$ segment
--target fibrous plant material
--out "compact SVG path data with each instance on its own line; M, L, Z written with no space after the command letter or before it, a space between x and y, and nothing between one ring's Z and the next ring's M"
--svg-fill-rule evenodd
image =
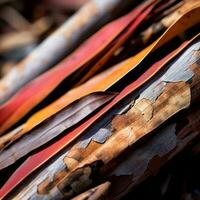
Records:
M10 184L6 184L5 187L0 191L8 191L10 190L7 186L12 188L16 186L16 184L20 182L28 175L37 167L38 167L45 161L54 155L63 148L72 140L76 137L84 130L90 125L96 121L99 117L115 104L120 101L123 97L127 95L132 91L137 88L143 83L148 80L158 71L162 68L162 67L161 63L165 62L171 57L167 56L164 58L162 62L155 63L155 65L151 66L153 67L148 70L137 80L132 84L125 89L113 102L107 106L99 113L82 125L64 137L59 141L54 144L31 157L22 165L11 178L8 182L10 182ZM166 32L165 36L160 39L163 40L167 37L172 37L172 33L176 33L176 31L181 29L175 27L178 23ZM184 45L178 50L180 51L184 46ZM172 53L171 56L173 55Z

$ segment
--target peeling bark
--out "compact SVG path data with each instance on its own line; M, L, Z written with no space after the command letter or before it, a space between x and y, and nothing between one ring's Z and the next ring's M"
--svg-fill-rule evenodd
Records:
M130 35L142 22L154 6L151 4L155 4L155 0L152 0L134 9L126 15L119 18L108 24L101 29L92 36L85 41L82 45L71 54L53 68L33 80L25 86L18 92L7 102L0 106L0 115L3 115L0 119L0 134L4 133L4 132L23 117L29 112L37 105L49 95L68 78L76 73L80 75L76 79L85 74L80 72L92 65L93 61L98 62L103 56L103 62L100 62L100 67L112 56L113 50L123 43ZM72 83L68 85L68 89L73 87L72 81L69 82ZM131 29L129 31L129 25ZM117 40L117 43L113 42ZM39 119L37 123L40 123Z
M191 101L194 88L192 85L199 85L199 77L193 68L191 71L191 66L196 66L195 69L199 69L199 54L195 54L193 53L200 50L199 40L197 37L188 48L172 62L167 65L165 71L155 78L138 92L141 95L137 98L138 94L133 95L134 104L127 113L119 115L112 120L110 128L112 135L102 144L91 141L87 147L79 151L73 146L65 158L65 162L67 161L69 168L67 168L65 177L55 181L55 180L51 182L51 187L48 187L47 195L45 195L45 198L50 199L55 197L58 193L63 195L63 197L70 198L79 192L83 191L94 182L93 175L99 173L101 169L107 167L111 161L115 159L141 138L153 131L173 116L183 110L189 107L194 101ZM32 184L18 194L15 198L25 198L30 197L30 191L37 191L37 185L34 184L34 189ZM159 92L155 94L154 92L158 85L163 82L167 82L166 83ZM157 98L151 98L151 96L156 97ZM179 73L177 75L177 68ZM67 194L65 190L67 187ZM182 61L180 66L180 60Z
M132 190L139 184L144 181L148 178L153 175L167 162L173 158L184 149L191 145L199 136L199 132L198 129L200 121L199 114L199 106L194 106L179 117L172 120L172 122L164 127L158 129L152 136L135 148L127 152L125 160L118 165L107 177L108 180L111 181L111 192L107 195L107 199L120 199L131 190Z
M189 107L191 99L191 93L190 84L183 81L176 78L177 73L174 73L174 80L178 80L178 82L173 82L167 83L166 87L153 103L154 110L153 111L153 117L148 121L145 120L142 114L135 110L135 106L134 105L126 115L128 119L123 122L127 125L121 129L116 129L114 126L113 136L108 139L106 143L98 148L89 156L81 162L76 167L76 168L58 183L57 187L61 192L66 187L70 187L74 182L71 180L78 181L81 176L76 176L77 171L86 170L90 166L91 172L87 175L88 179L87 181L91 182L92 180L91 176L93 172L92 169L95 168L94 163L101 161L105 165L118 156L130 146L134 144L138 140L142 137L151 132L160 125L172 116L182 110ZM195 45L194 43L185 53L188 53L189 58L192 57L192 52ZM176 62L170 66L168 70L161 78L163 78L169 71L173 70L174 65L177 69ZM186 65L190 68L191 63L186 61L182 63L182 66ZM200 59L197 56L193 62L196 62ZM71 188L70 192L74 194L73 190L75 189ZM198 51L200 47L197 41ZM180 57L179 59L183 60L184 57ZM190 76L187 81L188 81L192 78ZM80 184L79 189L80 191ZM185 70L184 69L179 70Z
M100 91L104 91L110 87L129 71L132 70L140 63L145 59L148 59L148 55L160 46L162 45L173 37L177 36L177 34L181 34L186 28L191 26L197 20L198 22L198 14L197 17L195 13L196 11L192 10L192 15L193 23L189 23L188 20L190 16L190 12L184 15L160 38L154 43L137 55L133 57L128 59L107 72L95 77L91 80L80 86L68 92L56 101L40 111L31 116L21 129L19 134L24 134L35 126L61 109L70 103L79 98L92 92ZM17 111L13 114L18 117ZM187 24L187 26L183 26L180 24ZM6 122L6 126L4 123L4 128L8 125ZM6 137L8 141L10 137Z
M110 186L110 183L108 182L104 182L106 183L100 184L100 185L85 192L79 195L72 199L73 200L98 200L105 199L105 198Z
M92 109L88 106L87 97L79 100L66 107L66 102L56 111L54 110L38 120L36 115L32 123L27 123L0 138L0 145L3 149L0 153L0 166L5 167L26 154L51 140L61 134L59 138L44 146L34 153L21 165L0 190L0 198L11 197L15 199L69 199L82 193L78 198L102 198L111 186L106 184L98 185L109 180L114 194L107 193L108 198L119 198L151 175L198 136L199 111L193 116L185 111L200 100L199 90L200 86L200 68L199 64L200 48L199 34L190 41L185 41L178 49L172 48L164 52L166 56L161 58L158 50L151 61L151 53L161 47L171 39L182 33L200 20L198 13L200 4L190 0L191 10L184 15L180 12L167 22L166 27L170 24L176 16L182 16L164 35L137 56L129 59L116 67L112 75L113 69L103 75L105 79L101 79L97 84L105 84L96 88L105 90L118 81L123 85L128 83L124 79L135 73L127 74L139 64L140 75L109 103L93 116L88 118L73 129L69 129L96 109L111 99L113 95L97 98L88 104L93 104ZM117 49L111 47L119 47L127 35L123 33L120 41L112 40L116 45L105 49L104 53L95 67L98 71L99 64L103 63ZM187 122L181 127L180 120L176 121L178 116L187 118ZM146 15L146 11L150 12L151 6L133 22ZM75 91L78 92L91 86L86 83L87 87L81 87ZM154 10L157 14L162 6ZM187 38L194 34L190 30ZM89 76L97 72L92 70ZM122 187L117 187L121 181ZM112 81L105 82L113 77ZM18 116L16 111L13 116ZM119 162L122 157L124 162ZM117 73L123 68L123 72ZM138 144L140 148L136 148Z

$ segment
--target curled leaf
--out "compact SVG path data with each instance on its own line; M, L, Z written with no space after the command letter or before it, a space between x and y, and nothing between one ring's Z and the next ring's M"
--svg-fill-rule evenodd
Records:
M150 1L150 2L143 4L126 15L112 22L105 26L91 37L75 51L59 64L52 69L41 75L26 85L15 95L7 102L0 106L0 116L1 114L0 123L0 135L18 121L29 112L32 108L38 104L52 92L61 82L72 74L79 69L87 64L107 47L111 44L113 40L123 32L131 22L135 20L140 13L145 10L145 8L152 4L155 0Z

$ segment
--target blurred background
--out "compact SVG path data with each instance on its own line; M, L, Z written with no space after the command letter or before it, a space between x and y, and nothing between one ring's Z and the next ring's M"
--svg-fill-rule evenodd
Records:
M24 57L39 43L58 27L69 17L76 11L85 3L89 0L37 0L33 1L21 0L0 0L0 78L7 73L13 65L19 61Z

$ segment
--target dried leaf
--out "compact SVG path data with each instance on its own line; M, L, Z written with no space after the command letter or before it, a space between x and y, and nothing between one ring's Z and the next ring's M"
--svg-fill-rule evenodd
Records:
M2 113L2 117L0 119L0 132L1 134L22 118L26 114L35 106L38 104L46 97L65 79L74 72L82 67L90 61L108 46L128 25L150 4L146 3L142 5L128 14L114 21L107 25L91 37L73 53L69 56L63 61L55 67L35 79L28 84L24 87L6 103L0 106L0 116Z

